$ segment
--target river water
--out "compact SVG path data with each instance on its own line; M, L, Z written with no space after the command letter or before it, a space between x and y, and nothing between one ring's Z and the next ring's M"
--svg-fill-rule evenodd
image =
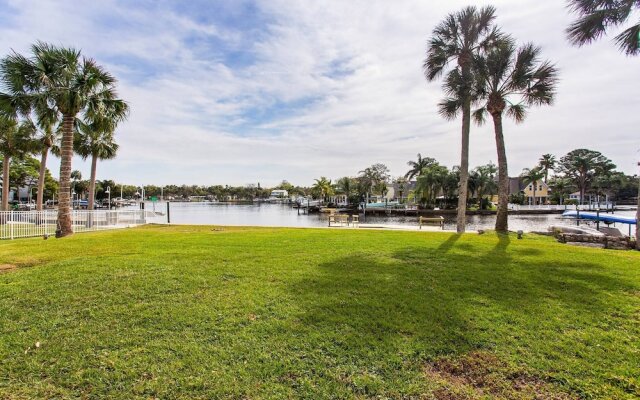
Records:
M171 203L170 215L172 224L191 224L214 225L243 226L317 227L324 227L328 225L328 215L320 213L303 214L288 205L278 204L249 204L245 205L235 204L205 203ZM546 231L549 226L560 224L572 224L576 222L562 218L560 214L549 214L545 215L509 215L509 230L538 231ZM403 225L417 225L417 216L366 216L366 219L360 214L360 222L370 224ZM472 215L467 217L467 226L468 230L493 229L495 222L495 215ZM166 203L146 203L146 209L159 211L166 214ZM446 215L445 220L445 230L455 230L455 215ZM617 228L624 234L628 234L629 226L624 224L616 224ZM615 215L635 216L635 211L618 211ZM166 216L157 218L156 222L166 222Z

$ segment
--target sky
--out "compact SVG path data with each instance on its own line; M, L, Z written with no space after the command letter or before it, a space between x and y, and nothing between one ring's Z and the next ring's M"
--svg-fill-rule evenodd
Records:
M559 158L574 148L588 148L600 151L626 173L636 174L640 147L640 57L630 58L618 52L609 36L587 47L572 47L566 40L565 29L574 18L561 0L440 1L410 0L292 1L279 0L179 1L145 0L134 1L0 0L0 57L12 51L26 54L36 40L79 49L117 77L119 95L130 104L131 115L115 132L120 148L117 159L98 164L98 178L139 185L156 184L240 185L260 183L264 188L286 180L298 185L310 185L315 178L353 176L373 163L386 163L394 177L403 175L418 152L450 167L459 163L460 121L445 121L437 112L437 103L443 96L440 82L426 82L422 68L428 39L435 25L447 15L469 4L493 4L497 9L497 24L521 43L532 42L542 47L542 55L561 70L555 105L531 109L525 123L504 122L510 176L518 175L523 168L534 167L542 153L552 153ZM496 162L495 138L490 124L471 128L470 166ZM75 158L73 167L88 177L90 162ZM53 157L48 166L56 177L60 162Z

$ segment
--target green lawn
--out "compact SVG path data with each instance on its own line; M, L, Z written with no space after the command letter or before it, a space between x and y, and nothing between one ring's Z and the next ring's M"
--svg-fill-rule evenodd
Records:
M569 247L547 238L527 234L523 240L493 235L351 230L230 228L179 226L149 226L141 228L81 234L62 240L25 239L0 242L0 246L0 330L0 399L63 398L234 398L426 398L457 399L494 398L637 398L640 394L640 253Z

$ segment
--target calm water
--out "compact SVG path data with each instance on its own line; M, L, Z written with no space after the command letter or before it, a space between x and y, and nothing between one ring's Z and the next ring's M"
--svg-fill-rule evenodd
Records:
M185 224L255 226L312 227L323 227L328 225L328 215L319 213L307 215L302 214L298 215L297 210L287 205L270 204L237 205L208 203L171 203L171 223ZM510 230L536 231L545 231L550 225L561 224L571 224L570 220L563 220L559 214L547 215L510 215L509 224ZM395 216L391 217L377 216L367 216L365 221L361 214L360 221L368 224L417 225L417 216ZM486 229L492 229L495 222L495 216L484 216L476 215L467 217L467 224L469 230ZM445 216L445 229L455 230L455 215ZM166 212L166 203L156 203L156 211ZM635 216L635 211L620 211L616 215ZM615 226L627 235L628 225L619 224ZM153 210L153 203L146 203L147 210ZM157 222L166 222L166 216L158 218Z

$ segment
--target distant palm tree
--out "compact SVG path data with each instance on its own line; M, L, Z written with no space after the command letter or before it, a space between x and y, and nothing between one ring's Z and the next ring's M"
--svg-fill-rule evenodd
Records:
M2 184L2 206L0 210L5 211L9 211L10 170L11 160L15 157L21 157L33 151L34 147L33 135L35 134L35 126L29 121L18 121L17 119L0 116L0 152L3 157L2 163L3 167L2 173L3 177Z
M571 184L569 180L565 178L555 178L550 181L549 184L553 194L557 197L560 205L564 204L564 200L569 191L571 187Z
M394 182L395 183L395 187L397 187L398 194L397 197L400 203L404 202L403 201L403 196L405 192L407 183L408 183L408 179L405 177L400 177L396 178Z
M416 192L420 194L425 201L427 206L435 206L436 201L438 194L442 191L447 176L449 172L447 168L436 163L427 167L426 167L418 177L416 185Z
M71 215L70 186L70 176L72 167L74 132L74 125L77 117L81 116L90 123L105 108L109 108L119 120L124 120L128 114L128 105L122 100L117 98L115 87L116 79L92 59L81 56L80 51L70 48L57 47L43 42L39 42L32 46L32 56L28 58L15 52L3 59L0 65L0 73L8 93L0 96L0 106L12 98L19 98L23 114L30 113L33 109L39 116L54 111L62 121L61 161L59 178L60 182L57 235L62 237L73 234Z
M74 143L75 151L85 160L90 157L91 159L91 172L89 186L88 204L87 209L94 210L96 176L97 168L97 161L111 159L115 158L118 148L118 144L114 141L112 129L106 129L98 123L87 124L80 120L77 120L77 130Z
M551 154L544 154L539 160L539 165L545 175L544 180L545 183L548 183L548 178L549 170L553 170L555 168L557 161L555 156Z
M537 204L536 194L537 190L538 182L542 180L544 176L544 174L540 168L536 168L528 169L528 168L523 170L521 177L525 185L532 185L533 195L533 205Z
M316 192L320 193L320 200L325 201L325 196L333 196L334 192L333 186L331 181L325 177L321 177L320 179L315 179L315 183L312 188Z
M419 175L423 169L429 166L437 163L434 158L428 157L423 158L419 152L417 155L417 161L411 161L407 162L407 165L410 166L410 170L404 175L406 179L410 180Z
M350 195L353 191L353 183L351 178L346 176L341 178L336 181L336 188L338 192L346 195Z
M462 114L462 138L459 188L458 193L457 233L465 232L467 193L467 183L469 171L469 145L471 106L475 96L473 92L474 82L473 61L480 54L492 46L502 36L493 23L495 16L495 8L489 6L479 9L470 5L459 12L450 14L434 29L428 45L427 57L423 64L426 79L431 82L442 75L450 62L456 64L446 75L444 89L447 98L439 104L441 114L448 119L454 119L460 110Z
M336 187L338 191L346 196L347 205L349 205L349 199L351 195L355 192L355 183L353 179L345 176L345 177L339 179L336 183Z
M80 171L78 170L73 170L70 175L71 180L75 181L73 182L81 181L82 179L82 175Z
M504 113L518 122L523 122L526 115L526 107L533 105L546 105L551 104L554 98L557 79L557 69L547 61L543 62L539 61L540 49L532 44L527 44L517 49L513 40L504 36L484 57L479 57L475 65L477 70L479 90L486 102L482 107L474 112L474 119L479 125L484 122L485 114L490 114L493 120L498 160L498 201L495 230L499 232L508 232L508 224L509 180L505 141L502 121Z
M470 174L468 187L471 194L475 193L477 198L479 208L482 209L482 199L486 193L492 191L495 187L495 178L496 168L494 164L489 164L484 166L480 166L474 169Z
M637 0L569 0L570 8L579 15L579 19L572 23L567 30L569 39L572 43L580 46L591 42L598 39L605 34L609 28L617 27L623 24L627 21L634 11L640 11L640 2ZM621 51L628 55L636 55L640 54L640 48L639 44L640 34L640 22L628 28L614 38L614 40Z

